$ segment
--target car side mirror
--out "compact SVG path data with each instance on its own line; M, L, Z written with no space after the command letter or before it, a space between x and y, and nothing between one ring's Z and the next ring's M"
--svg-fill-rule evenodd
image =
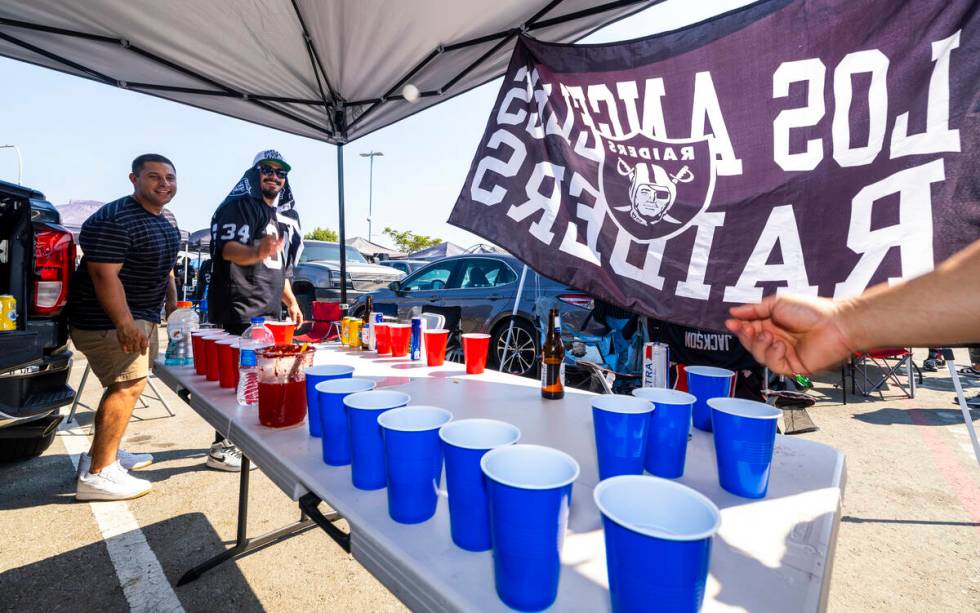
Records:
M388 288L393 291L397 293L401 291L401 286L400 281L393 281L388 284Z

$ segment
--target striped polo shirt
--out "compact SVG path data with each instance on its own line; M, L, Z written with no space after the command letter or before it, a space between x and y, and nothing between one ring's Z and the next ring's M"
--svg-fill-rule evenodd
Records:
M73 277L69 303L69 319L72 326L79 329L102 330L116 328L99 303L87 263L111 263L122 264L119 277L125 291L127 304L134 319L158 322L165 299L168 277L175 264L180 241L175 215L165 208L159 216L148 212L131 195L106 204L84 222L79 238L79 243L84 255Z

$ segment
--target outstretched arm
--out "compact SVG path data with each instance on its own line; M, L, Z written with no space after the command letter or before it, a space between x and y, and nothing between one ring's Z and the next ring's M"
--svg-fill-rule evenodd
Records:
M944 262L932 272L896 286L879 285L852 299L832 301L826 299L787 295L770 296L761 303L734 307L726 325L752 353L756 359L780 374L809 373L832 366L846 358L851 352L883 347L910 346L944 346L980 341L980 239Z

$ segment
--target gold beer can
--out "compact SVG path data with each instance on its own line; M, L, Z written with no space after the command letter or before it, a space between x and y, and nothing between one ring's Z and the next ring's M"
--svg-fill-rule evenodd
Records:
M16 298L8 294L4 294L0 296L0 331L11 331L17 329L16 318L17 320L16 303Z
M341 321L341 325L340 342L344 345L348 344L349 333L349 329L350 317L344 317Z
M348 316L346 319L347 321L347 333L344 337L344 344L349 347L352 346L352 325L354 321L358 321L357 318Z
M361 330L363 323L362 319L354 318L349 324L350 344L351 348L356 349L361 349Z

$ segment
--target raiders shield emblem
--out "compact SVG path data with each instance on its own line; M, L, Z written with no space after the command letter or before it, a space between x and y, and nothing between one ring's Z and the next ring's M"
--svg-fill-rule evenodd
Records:
M623 231L628 232L637 242L647 242L671 237L686 229L697 216L708 207L713 192L715 177L714 159L709 139L661 140L640 134L621 139L603 139L604 155L602 174L602 189L612 217Z

